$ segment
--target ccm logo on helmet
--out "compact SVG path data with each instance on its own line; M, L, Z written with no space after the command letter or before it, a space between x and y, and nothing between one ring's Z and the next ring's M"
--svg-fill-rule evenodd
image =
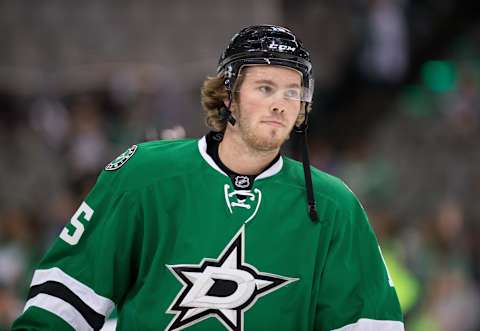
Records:
M296 48L291 46L285 45L275 44L277 43L273 42L272 43L268 45L268 48L273 50L277 50L281 52L286 51L292 51L292 52L296 50Z

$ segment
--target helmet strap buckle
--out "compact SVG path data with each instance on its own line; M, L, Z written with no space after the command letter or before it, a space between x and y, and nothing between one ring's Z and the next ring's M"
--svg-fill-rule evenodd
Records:
M232 94L231 81L230 79L226 79L224 83L226 87L228 95L228 102L226 107L224 107L221 111L223 119L224 118L226 118L229 123L233 126L236 124L236 119L233 117L231 109L232 101Z

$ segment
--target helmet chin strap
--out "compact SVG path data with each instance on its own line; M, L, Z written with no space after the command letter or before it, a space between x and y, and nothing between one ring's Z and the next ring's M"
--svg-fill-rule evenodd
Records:
M228 104L226 108L225 107L223 111L224 113L225 118L226 117L228 122L233 126L235 125L236 121L232 114L231 107L233 98L232 93L232 84L231 79L226 79L224 83L225 84L228 95Z
M294 132L301 135L302 145L303 145L302 152L302 157L306 189L307 193L307 199L309 215L312 221L318 221L318 214L316 208L316 204L314 195L312 182L311 175L309 155L308 148L307 131L308 125L308 110L307 112L308 104L307 102L305 105L305 115L304 120L298 127L297 124L294 128Z

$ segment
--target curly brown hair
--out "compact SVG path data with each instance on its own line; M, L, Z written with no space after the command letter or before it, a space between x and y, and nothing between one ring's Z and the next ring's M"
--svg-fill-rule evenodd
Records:
M226 115L226 107L224 101L228 99L228 94L224 82L224 78L223 74L218 76L212 76L206 78L202 85L201 92L201 101L202 107L206 114L205 122L208 128L220 132L224 132L227 126L228 119ZM296 122L296 126L300 124L304 121L305 102L302 102L301 110ZM234 110L237 102L237 95L233 94L231 109ZM234 85L239 86L243 81L241 75ZM306 110L310 113L312 107L310 102Z
M202 107L206 113L205 122L208 128L216 131L223 132L225 131L227 124L227 119L225 115L225 108L224 100L228 100L228 94L224 83L224 79L223 75L218 75L220 76L207 77L203 83L201 90L201 101Z

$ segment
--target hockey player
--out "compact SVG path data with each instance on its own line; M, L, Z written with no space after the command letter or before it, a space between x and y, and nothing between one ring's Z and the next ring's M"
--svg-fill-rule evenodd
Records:
M41 262L34 274L24 312L13 325L13 330L99 330L114 307L118 310L118 330L324 330L387 330L392 331L403 330L402 317L394 287L382 258L381 252L364 210L351 191L339 180L308 165L306 152L303 165L279 154L280 148L293 129L305 133L313 88L312 69L308 52L290 30L278 26L262 25L245 28L233 37L220 59L217 76L206 79L202 91L202 104L207 113L207 123L214 130L200 140L158 141L134 145L107 166L91 191Z

